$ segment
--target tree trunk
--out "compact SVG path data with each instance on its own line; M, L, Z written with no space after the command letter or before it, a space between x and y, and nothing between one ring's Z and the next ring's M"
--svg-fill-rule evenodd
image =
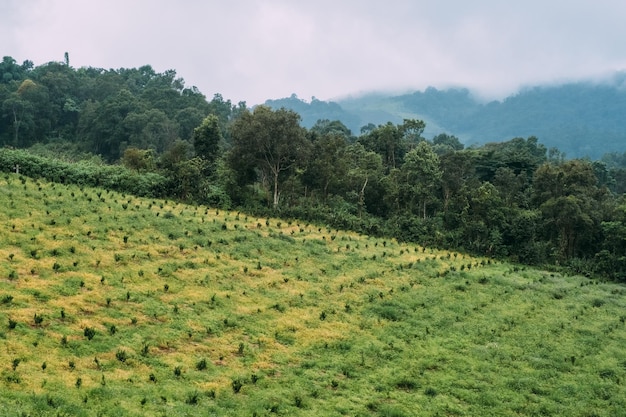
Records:
M364 191L368 182L368 178L366 176L366 178L360 192L359 197L359 217L361 217L362 213L362 208L364 205Z
M278 184L279 170L275 170L274 173L274 182L273 203L273 207L275 210L278 206L279 202L279 189Z
M14 121L14 146L18 147L18 140L19 128L21 123L19 119L18 120L17 112L15 108L15 106L13 106L12 111L13 111Z

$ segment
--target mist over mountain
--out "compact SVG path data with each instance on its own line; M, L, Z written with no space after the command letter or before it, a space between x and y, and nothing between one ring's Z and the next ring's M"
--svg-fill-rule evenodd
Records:
M423 119L427 126L423 136L430 138L440 133L448 133L456 136L467 146L504 141L517 137L535 136L548 148L557 148L569 158L586 157L597 159L609 152L625 152L626 145L626 72L615 73L611 79L600 82L582 81L556 85L528 87L502 100L483 102L467 89L459 88L440 90L431 87L421 91L398 95L374 93L327 102L314 99L309 102L300 99L296 96L275 100L267 100L265 104L275 108L284 107L298 112L302 117L302 125L310 128L318 119L340 120L357 136L361 127L371 123L378 125L388 122L399 123L406 118Z

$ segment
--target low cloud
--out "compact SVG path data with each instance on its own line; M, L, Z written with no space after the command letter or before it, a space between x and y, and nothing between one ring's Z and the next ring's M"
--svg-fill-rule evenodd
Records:
M621 45L626 33L623 23L626 5L616 1L578 2L545 2L533 0L521 3L446 1L324 1L304 3L278 0L263 2L247 0L225 2L188 0L176 3L161 1L122 1L36 0L27 2L11 0L0 5L0 30L3 53L21 61L29 58L37 65L53 60L62 60L65 51L69 52L72 65L109 68L132 67L150 64L158 71L173 69L190 85L195 85L210 98L216 92L236 102L242 100L254 104L296 93L299 97L328 99L362 91L422 89L428 87L466 86L487 97L502 97L525 85L599 76L626 68L626 56Z

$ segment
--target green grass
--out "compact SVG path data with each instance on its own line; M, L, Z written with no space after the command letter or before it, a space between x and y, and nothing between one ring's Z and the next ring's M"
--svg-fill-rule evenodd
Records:
M579 277L561 275L468 256L291 221L250 217L245 214L146 199L100 190L35 181L8 174L0 181L0 415L171 416L204 415L261 416L270 415L337 416L490 415L619 416L626 410L626 287Z

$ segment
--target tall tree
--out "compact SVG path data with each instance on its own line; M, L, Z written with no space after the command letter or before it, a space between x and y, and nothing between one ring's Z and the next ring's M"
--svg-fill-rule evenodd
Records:
M427 216L427 205L436 200L436 193L439 189L441 184L442 173L440 169L440 162L438 157L430 145L426 142L422 141L413 149L406 154L404 162L401 168L403 182L401 187L402 191L402 199L404 203L411 211L415 210L425 219Z
M404 119L402 124L398 126L398 130L402 136L402 139L407 149L413 149L419 142L424 141L422 134L426 126L425 122L421 120L415 119Z
M403 135L396 125L389 122L387 124L381 125L359 137L358 141L369 151L373 151L381 155L384 163L388 171L396 168L401 162L404 151L402 140Z
M200 125L194 129L192 137L194 149L197 156L201 158L205 164L205 174L208 175L214 171L214 165L219 153L220 144L222 140L222 135L218 116L211 114L204 119Z
M339 192L341 185L345 183L347 174L348 167L346 151L348 145L344 136L340 134L332 132L323 134L315 139L312 145L314 158L310 158L307 165L306 176L307 184L322 191L323 198L325 201L330 194Z
M351 190L349 194L354 197L358 205L359 216L362 216L364 210L368 208L367 194L368 190L373 188L371 184L379 182L383 175L383 168L382 159L380 155L373 151L368 151L361 143L357 142L347 148L346 153L348 164L347 183ZM369 208L373 211L376 211L374 205L380 202L377 201L372 201Z
M306 138L305 129L300 126L300 116L294 112L283 108L275 111L265 106L258 106L252 112L245 110L233 123L230 130L233 144L229 158L231 166L234 170L245 170L251 167L255 169L261 181L271 193L271 203L274 208L278 208L281 194L281 186L298 165L303 166L309 153L310 143Z
M533 200L541 211L542 215L544 236L552 242L556 252L556 257L562 260L566 260L584 253L593 253L591 246L596 238L596 234L601 230L600 226L606 211L603 206L608 195L607 189L596 186L598 182L594 172L593 166L589 161L579 160L572 160L559 165L544 164L535 172L533 184Z
M43 116L37 114L37 109L44 107L47 103L47 93L44 87L40 86L30 79L27 79L19 84L16 91L12 93L6 98L2 104L2 109L4 114L8 115L9 125L12 126L13 135L12 146L28 146L36 141L38 134L46 133L44 125L48 120L38 116Z

